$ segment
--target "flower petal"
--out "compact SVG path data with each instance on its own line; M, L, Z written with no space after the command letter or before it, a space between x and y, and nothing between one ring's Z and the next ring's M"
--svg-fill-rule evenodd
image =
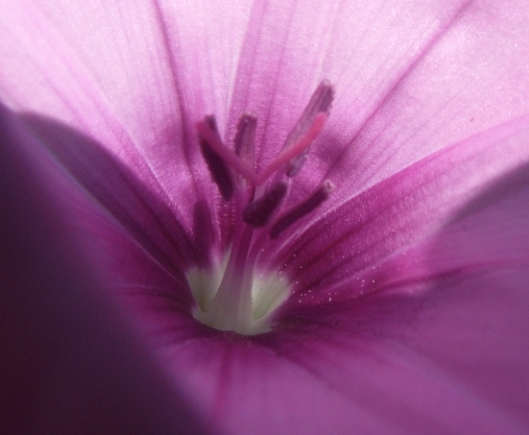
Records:
M529 252L527 248L529 189L528 118L522 118L460 143L429 159L414 165L366 192L365 197L374 199L374 203L362 206L364 199L349 202L358 206L358 221L348 237L337 235L331 249L321 256L311 255L318 266L296 263L301 256L296 248L293 260L303 273L296 274L302 288L284 310L277 332L281 332L287 354L345 393L361 390L372 412L378 411L401 427L416 411L419 428L424 415L437 420L443 432L502 432L523 433L529 422L526 412L529 404L523 385L529 384L529 348L527 339L529 300ZM313 240L320 233L320 242L333 232L327 226L344 215L329 213L305 240ZM478 414L469 408L460 414L451 404L461 410L468 406L489 409L486 427L468 417ZM387 228L382 235L368 238L365 233L375 219L379 229ZM379 193L386 207L365 215L365 210L376 203ZM405 397L398 405L389 403L392 390ZM375 368L367 368L369 358L376 358ZM405 180L408 176L415 181L410 191ZM334 285L329 276L342 281ZM350 208L344 216L353 216ZM395 414L385 409L399 409ZM301 334L296 340L294 330Z
M193 215L187 206L175 200L182 197L215 197L216 192L200 155L194 124L208 112L217 112L223 124L236 68L227 59L237 62L242 30L245 26L244 1L239 7L228 8L221 2L207 2L188 4L184 2L145 2L132 5L128 2L95 2L73 6L70 1L48 2L30 2L23 3L3 2L0 23L4 37L0 43L0 55L10 60L0 74L0 97L13 108L51 118L78 129L98 142L132 171L152 190L170 206L185 224L192 226ZM233 30L227 44L213 34L210 20L214 16L219 26L226 19ZM204 52L198 51L197 46L204 48Z
M421 158L477 133L483 131L529 112L529 101L521 96L529 94L529 61L520 54L529 48L528 11L524 1L511 1L500 4L494 1L465 1L421 4L422 8L395 6L394 11L400 14L397 20L415 28L411 32L406 28L396 29L390 26L380 32L365 32L369 35L376 33L379 42L368 49L366 61L353 62L355 73L348 70L347 78L352 85L345 87L341 100L350 105L341 109L337 102L329 128L330 134L335 121L335 131L341 132L340 137L349 138L346 148L339 146L333 135L327 140L330 144L321 155L323 161L314 167L314 173L330 168L322 177L332 178L343 191L342 198L346 198L384 179ZM408 18L410 9L416 14L426 14L415 21ZM394 61L392 67L387 67L389 61ZM375 23L386 18L376 18ZM360 113L351 118L350 113ZM338 86L337 95L342 93Z
M53 166L48 175L50 179L54 177L53 171L64 176L62 186L68 186L68 193L62 193L64 201L69 197L82 195L86 197L84 205L75 207L79 214L77 218L82 225L94 213L104 216L94 226L104 226L105 219L112 221L111 226L120 227L151 257L170 273L176 276L191 262L202 264L207 262L208 246L198 246L192 236L193 228L192 224L185 225L165 201L165 195L158 195L159 191L143 183L141 174L137 174L106 150L104 146L83 134L54 121L33 115L22 118L39 140L40 151L43 155L40 163ZM193 204L184 203L191 209L190 217L194 217ZM88 225L79 232L89 231ZM103 228L95 228L95 232L101 232ZM207 232L205 224L201 232ZM204 220L211 225L211 219ZM93 234L94 240L98 239L97 235Z
M0 107L0 182L2 194L0 198L0 315L2 326L0 333L1 360L0 367L0 432L5 433L76 433L83 434L106 433L206 433L183 395L174 387L146 351L146 347L119 311L109 301L100 282L93 277L84 265L64 222L64 214L49 197L49 192L42 188L42 168L37 170L26 153L34 144L15 119Z
M430 262L432 244L438 246L443 229L456 214L485 191L491 185L529 162L529 117L515 120L455 145L398 173L322 217L306 230L294 233L275 260L297 285L297 294L308 304L324 302L330 298L351 298L396 284L400 280L424 279L426 284L437 275L458 267L464 270L472 265L529 260L524 244L514 243L518 236L522 241L529 229L519 214L526 210L526 202L519 196L513 203L492 198L488 207L510 225L504 231L505 249L484 249L488 239L491 247L495 233L488 230L491 220L481 215L479 207L467 222L468 229L461 229L445 241L457 255L449 263L448 256L441 262ZM458 247L463 233L469 240L465 247ZM518 181L514 190L527 190L523 182ZM510 188L505 188L505 194L511 194ZM269 249L278 249L272 245Z
M508 376L508 367L502 370L487 370L490 359L473 365L480 371L480 390L469 385L469 381L456 376L464 372L465 366L452 362L454 367L461 369L459 374L416 349L422 343L417 339L415 345L407 347L405 332L414 339L412 332L422 324L408 321L407 316L418 306L408 298L409 306L403 301L372 300L356 306L336 304L332 307L316 307L310 312L299 313L296 319L271 335L250 339L228 333L209 332L204 328L199 338L173 342L163 350L168 366L186 374L186 385L209 418L208 423L225 429L230 433L247 433L264 434L273 432L318 434L324 432L349 433L352 427L359 433L473 433L494 434L499 432L512 434L523 433L524 427L513 410L494 400L487 387L501 382L483 383L485 376ZM432 313L442 320L442 311L425 310L425 324ZM403 317L406 321L400 328L390 329ZM458 336L452 336L446 342L456 345ZM510 368L519 368L520 358ZM434 339L432 327L427 338ZM400 306L404 307L402 317L398 314ZM373 320L368 319L370 314L374 314Z
M185 372L188 386L209 417L207 423L223 429L232 434L266 434L275 433L294 434L349 433L352 427L359 433L375 433L400 434L399 429L387 424L380 416L365 409L361 403L356 406L339 392L334 391L325 380L317 379L304 368L271 350L240 337L233 336L205 338L202 333L203 339L187 342L184 347L178 343L166 352L167 364Z
M248 109L258 115L258 156L266 162L272 159L321 78L328 78L336 87L336 100L328 125L313 148L313 155L295 183L293 201L327 177L337 184L336 201L343 201L424 157L471 135L529 112L529 100L521 97L529 92L529 63L523 54L529 50L528 12L525 2L517 0L507 2L454 0L445 2L409 0L311 3L292 1L254 2L242 52L229 123L232 138L237 116Z

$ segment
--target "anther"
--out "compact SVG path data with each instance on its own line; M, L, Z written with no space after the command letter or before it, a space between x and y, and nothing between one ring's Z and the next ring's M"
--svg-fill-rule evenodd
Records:
M211 146L211 142L207 138L201 137L200 142L201 151L214 181L217 185L223 198L226 200L230 200L234 192L234 185L232 175L229 169L225 164L223 160ZM206 116L204 120L204 124L207 125L212 134L220 141L220 137L217 128L215 116Z
M294 206L290 209L284 212L275 222L272 226L270 232L270 238L275 239L284 231L297 221L314 210L326 200L327 200L330 194L334 189L334 185L331 181L327 180L322 183L322 184L311 196L304 201Z
M248 163L240 159L236 153L224 145L219 135L209 124L206 116L205 120L196 124L197 129L202 140L206 142L213 151L228 165L252 183L254 184L258 184L259 178Z
M313 94L309 102L298 121L287 138L282 149L288 148L298 141L300 137L304 135L312 126L317 115L323 113L328 115L334 98L334 89L328 80L323 80ZM307 148L302 152L290 161L284 173L289 177L294 177L301 169L306 159L309 149Z
M243 220L247 223L255 227L262 227L266 225L274 212L278 207L283 199L287 191L287 183L280 181L271 187L263 196L246 206L243 212Z
M248 114L243 114L240 118L237 127L237 132L235 138L235 152L240 159L246 162L250 165L254 166L254 155L255 137L257 122L256 116Z

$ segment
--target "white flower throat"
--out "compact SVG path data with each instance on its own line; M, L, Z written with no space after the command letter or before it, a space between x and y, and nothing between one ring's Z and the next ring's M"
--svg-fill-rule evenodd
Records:
M300 118L288 136L279 154L271 164L258 173L255 172L254 148L257 119L253 115L243 114L239 121L233 150L224 145L220 137L214 116L208 116L197 124L202 155L219 190L223 200L234 208L236 219L230 249L206 268L194 267L187 271L188 282L197 304L193 314L196 319L209 326L222 331L233 331L245 335L254 335L270 331L273 313L289 297L292 287L287 276L277 271L258 268L258 259L262 243L268 238L275 239L298 220L311 212L327 199L334 186L326 179L308 198L284 211L282 205L289 192L292 181L302 168L312 143L322 130L328 117L334 94L333 88L328 81L323 81L315 91Z

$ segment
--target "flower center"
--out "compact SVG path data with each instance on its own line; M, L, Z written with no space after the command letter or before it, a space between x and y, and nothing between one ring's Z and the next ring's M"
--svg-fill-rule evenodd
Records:
M282 208L294 178L301 170L313 141L320 134L328 117L334 94L333 88L328 81L323 81L315 91L300 118L286 139L282 149L272 163L258 173L255 171L254 148L257 120L254 116L245 114L240 118L233 150L223 144L218 131L215 118L210 115L197 124L202 155L221 194L223 201L232 207L236 218L230 248L207 269L195 267L187 271L187 278L197 305L193 314L197 320L216 329L226 331L230 330L245 335L253 335L270 331L274 311L290 296L291 284L286 276L280 272L258 267L261 244L268 238L277 239L288 228L301 218L310 213L328 198L334 187L327 179L309 196L297 204L287 209Z

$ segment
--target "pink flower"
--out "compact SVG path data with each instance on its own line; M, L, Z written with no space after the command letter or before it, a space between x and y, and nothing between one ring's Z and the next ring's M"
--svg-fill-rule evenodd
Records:
M2 4L0 98L18 117L3 109L5 217L2 224L4 311L12 335L0 336L8 357L4 392L9 428L48 427L72 432L173 431L198 431L196 420L214 433L525 433L529 427L529 344L526 335L529 325L529 225L526 218L529 207L529 12L524 1L387 1L303 2L274 0L247 2L103 2L74 5L66 1ZM332 108L322 106L309 116L301 138L328 118L300 172L288 182L289 190L262 230L242 222L243 210L256 185L273 189L283 172L261 181L321 80L328 79L336 92ZM242 153L226 165L235 194L218 193L227 177L207 168L203 147L233 146L240 115L250 112L256 115L255 164ZM273 230L288 209L302 203L329 180L336 187L328 199L281 231ZM276 311L248 301L252 285L261 287L261 296L276 293ZM63 215L48 210L44 191L55 195ZM226 302L214 299L224 270ZM214 113L220 137L210 125L199 121ZM232 299L230 288L248 290ZM45 364L24 361L21 354ZM257 186L254 199L265 193Z

